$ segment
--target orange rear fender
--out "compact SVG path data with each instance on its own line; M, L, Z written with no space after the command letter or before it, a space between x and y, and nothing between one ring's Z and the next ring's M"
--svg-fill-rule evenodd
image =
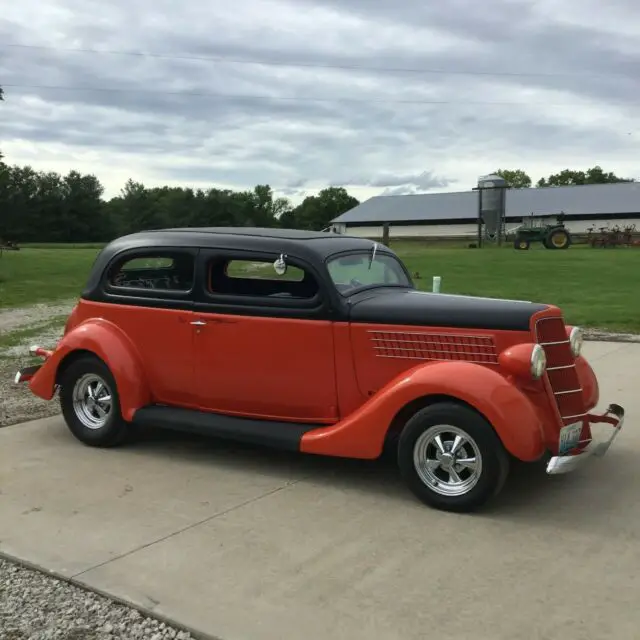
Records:
M54 395L58 372L70 358L88 351L103 360L110 370L116 382L123 416L125 420L131 420L135 411L142 406L151 403L151 396L139 355L135 347L122 331L113 324L103 319L95 318L84 322L65 334L51 355L29 382L29 387L34 394L49 401Z
M420 365L398 376L350 415L334 425L313 430L302 436L301 451L314 454L371 459L378 457L382 451L387 432L395 417L406 405L418 399L431 396L447 396L464 402L477 410L491 423L509 453L522 460L529 461L537 460L545 451L542 421L534 405L517 386L494 370L484 366L466 362L434 362Z

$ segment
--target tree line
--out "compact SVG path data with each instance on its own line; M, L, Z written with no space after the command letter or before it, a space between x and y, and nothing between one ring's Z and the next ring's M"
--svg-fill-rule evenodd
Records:
M251 190L237 191L216 188L198 189L179 187L147 187L142 183L129 180L119 195L107 200L103 198L104 189L97 176L71 171L65 176L54 172L37 171L28 166L9 166L0 162L0 239L17 243L40 242L61 243L104 242L118 236L142 230L172 227L221 226L246 226L277 227L319 230L327 227L332 219L360 203L342 187L330 187L322 190L316 195L306 197L297 207L286 198L275 197L270 185L258 185Z
M257 185L252 190L236 191L216 188L196 189L181 187L150 187L129 179L118 196L105 200L104 189L97 176L71 171L66 175L35 170L29 166L7 166L0 157L0 239L17 243L40 242L61 243L104 242L118 236L142 230L170 227L219 226L258 226L320 230L329 227L331 220L358 205L359 201L342 187L328 187L295 206L286 198L276 197L269 185ZM538 180L537 187L628 182L635 180L619 177L596 166L585 171L568 169ZM530 188L533 181L524 170L501 169L497 171L512 187Z
M566 169L550 176L540 178L536 184L538 188L546 187L567 186L572 186L594 184L619 183L635 182L634 178L624 178L617 176L612 172L606 172L598 165L586 170L576 170ZM512 188L530 188L532 185L532 179L523 169L499 169L494 173L501 176Z

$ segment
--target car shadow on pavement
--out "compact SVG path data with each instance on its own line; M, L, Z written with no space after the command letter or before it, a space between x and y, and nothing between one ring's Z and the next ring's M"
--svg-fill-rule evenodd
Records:
M377 460L363 460L312 455L286 451L165 429L149 429L140 427L137 431L135 439L125 447L142 449L146 452L180 458L188 463L201 462L235 470L249 471L269 476L290 475L291 481L317 482L322 485L382 494L397 499L415 501L403 483L392 454L386 453Z
M636 503L635 487L640 479L635 454L622 448L608 454L605 458L591 460L582 468L567 474L554 476L546 475L545 464L531 464L517 463L512 465L510 476L501 495L482 512L481 517L545 528L556 529L560 526L564 529L597 532L611 536L613 531L623 534L625 528L631 526L628 519L629 507Z
M267 476L289 474L291 481L315 482L319 485L402 501L417 507L421 506L402 481L392 452L385 452L382 457L374 461L346 459L299 454L162 429L140 429L133 443L128 446L161 456L179 457L188 463L213 464L234 470L250 471ZM557 526L559 521L565 522L567 526L580 528L592 525L604 515L620 511L620 505L633 497L620 491L619 482L629 487L630 483L624 478L629 469L635 469L635 460L621 449L600 460L594 460L584 468L567 475L550 476L545 473L544 463L528 464L517 462L511 465L510 475L501 494L472 517L534 524L538 526Z

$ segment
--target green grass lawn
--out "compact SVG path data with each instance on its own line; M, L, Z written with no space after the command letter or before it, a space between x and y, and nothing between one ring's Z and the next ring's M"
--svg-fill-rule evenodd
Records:
M565 251L550 251L542 248L520 251L509 249L419 249L414 243L396 243L392 247L403 259L412 273L418 271L422 277L415 282L422 289L431 290L432 276L442 276L441 292L530 300L559 305L568 323L617 331L640 333L640 249L594 249L577 245Z
M23 248L17 252L4 252L0 260L0 308L25 306L37 303L76 298L84 286L91 266L99 250L98 248L84 248Z
M404 260L412 273L417 272L422 276L415 283L422 289L430 290L433 275L442 276L442 292L533 300L554 304L562 308L569 323L590 327L640 333L640 249L597 249L575 246L566 251L550 251L539 248L519 252L512 249L422 248L419 243L397 241L391 246ZM77 297L83 287L98 249L96 244L89 248L80 246L55 248L25 248L18 252L6 252L0 260L0 308L14 307Z

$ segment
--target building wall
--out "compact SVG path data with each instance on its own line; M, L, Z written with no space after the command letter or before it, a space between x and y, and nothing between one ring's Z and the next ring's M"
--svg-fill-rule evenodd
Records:
M451 236L474 237L477 233L477 224L442 224L440 225L391 225L389 231L390 237L428 237ZM595 226L596 234L599 227L612 227L616 225L623 227L635 224L638 232L640 232L640 223L639 219L622 218L615 220L601 220L597 219L582 221L566 221L565 226L571 233L578 234L587 233L588 227ZM343 223L339 223L333 226L336 231L354 236L372 238L382 238L382 226L350 226ZM506 223L507 232L521 223Z

